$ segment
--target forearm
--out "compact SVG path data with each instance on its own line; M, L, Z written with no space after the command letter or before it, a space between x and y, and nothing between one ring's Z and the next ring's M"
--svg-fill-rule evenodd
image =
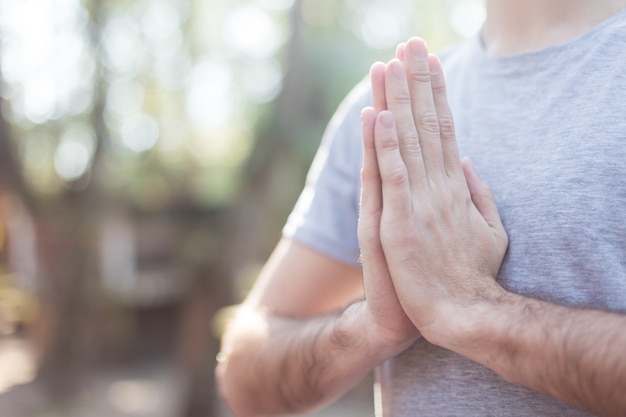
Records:
M447 347L492 369L509 381L523 385L599 415L610 416L626 416L626 316L600 311L568 308L507 293L496 300L490 302L482 301L471 316L470 323L463 331L464 336L456 341L448 340Z
M355 384L382 359L380 351L375 352L366 335L362 312L363 302L358 302L341 311L309 319L290 319L252 311L245 311L234 321L225 337L222 354L218 368L218 378L221 392L237 416L267 416L299 412L327 403L336 398Z

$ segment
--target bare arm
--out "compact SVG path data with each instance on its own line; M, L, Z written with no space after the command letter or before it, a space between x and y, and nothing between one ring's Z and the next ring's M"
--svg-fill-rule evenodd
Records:
M383 212L380 223L381 239L388 266L402 306L415 325L430 342L461 354L492 369L511 382L521 384L597 414L609 416L626 416L626 316L607 312L568 308L512 294L500 287L494 280L508 242L491 191L480 179L468 162L460 164L440 64L435 57L427 58L424 43L412 39L404 51L404 64L395 60L386 66L387 76L384 91L373 92L386 95L389 111L378 114L375 129L376 152L382 179L382 191L373 190L382 199Z
M456 324L450 323L451 337L441 338L438 343L492 369L510 382L521 384L598 415L609 416L626 416L626 316L600 311L568 308L504 292L501 297L491 301L483 300L478 302L463 313L463 317L455 317Z
M266 416L300 412L328 403L349 389L382 360L405 349L416 338L416 330L404 315L408 328L394 341L382 338L380 329L372 326L371 310L363 299L363 283L360 269L347 266L311 249L290 240L283 240L268 263L236 319L230 325L223 339L222 359L217 372L221 392L236 416ZM402 322L393 317L394 322Z
M341 381L332 381L341 373L338 365L352 367L347 362L351 356L345 353L341 342L333 334L343 313L340 309L361 293L360 271L347 267L295 242L284 240L278 246L236 318L229 326L223 340L222 355L223 360L218 366L218 376L222 393L237 416L270 415L304 410L332 399L339 388ZM360 377L361 368L367 370L368 366L361 366L345 383L346 389ZM347 340L346 344L360 344L358 335L345 335L346 340L354 336L354 341ZM324 296L328 290L334 299ZM332 392L323 391L333 385ZM364 351L363 359L368 360Z
M217 374L221 392L237 417L266 416L304 411L328 403L349 389L374 367L386 359L402 352L419 337L418 331L402 309L388 270L380 241L379 224L382 211L381 201L376 195L362 194L358 231L361 247L362 269L347 266L296 242L286 239L280 242L244 304L240 314L229 327L223 339L223 349ZM375 110L362 113L363 131L363 146L371 151L363 153L362 183L372 190L380 190L382 186L374 146ZM373 89L384 88L384 63L372 66ZM386 101L378 95L373 103L377 111L386 109Z

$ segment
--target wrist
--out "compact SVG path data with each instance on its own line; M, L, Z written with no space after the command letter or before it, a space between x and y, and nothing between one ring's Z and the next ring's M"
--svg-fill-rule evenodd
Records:
M374 314L365 300L354 303L347 308L344 313L344 317L351 317L343 321L343 328L355 333L355 337L360 341L360 346L367 354L374 366L378 365L384 361L401 353L413 344L419 338L419 333L406 317L405 321L411 325L406 327L402 331L387 328L379 324Z
M505 290L493 280L492 284L484 286L476 295L461 302L450 300L440 306L437 314L438 320L422 332L429 342L461 354L465 356L472 356L470 351L483 349L486 341L494 341L494 336L507 325L504 314L513 304L517 303L518 296Z

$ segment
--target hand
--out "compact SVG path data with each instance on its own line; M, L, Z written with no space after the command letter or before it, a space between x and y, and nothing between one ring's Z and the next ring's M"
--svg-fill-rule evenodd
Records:
M444 79L440 62L435 56L429 56L424 42L414 37L397 53L404 61L392 60L385 67L384 98L388 111L379 112L375 122L375 151L382 184L382 193L373 188L372 198L382 194L382 212L380 219L380 236L386 262L403 309L423 335L433 343L439 343L448 336L464 308L479 299L498 297L505 291L494 282L508 245L508 238L500 219L492 193L477 175L468 161L460 163L451 113L447 103ZM372 159L371 148L365 147L366 160Z
M372 66L371 77L375 100L375 109L365 108L362 113L364 157L361 177L362 187L358 233L361 255L368 322L372 325L369 339L377 350L385 350L384 356L394 356L410 346L418 337L419 333L402 308L399 301L388 270L380 240L380 219L382 211L381 181L374 143L374 129L377 113L386 109L384 94L384 64L380 63Z

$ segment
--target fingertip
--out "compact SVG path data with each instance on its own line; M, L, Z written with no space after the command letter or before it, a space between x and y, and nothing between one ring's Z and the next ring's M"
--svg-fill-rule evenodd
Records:
M385 86L385 80L386 64L382 62L375 62L370 69L370 79L372 91L372 96L374 108L378 111L386 109Z
M373 63L370 68L370 76L374 76L376 74L384 73L385 68L386 64L383 62L378 61L374 63Z
M362 109L361 114L361 120L363 125L366 126L372 125L376 119L377 113L375 109L369 106Z
M485 183L478 173L475 166L473 162L469 157L465 157L461 162L462 169L471 194L473 195L477 194L482 193L484 189L489 189L488 185Z
M409 53L413 57L420 59L425 59L428 55L428 46L426 42L422 38L416 37L412 37L406 44L406 48Z
M376 113L376 112L373 107L369 106L367 106L363 108L361 112L361 118L363 119L369 117L373 114L374 116Z
M436 74L442 73L443 72L441 62L438 56L434 54L429 54L428 58L429 62L429 66L431 73Z
M440 60L435 54L429 54L429 69L431 76L431 82L433 90L439 90L439 92L443 92L445 89L445 82L442 65Z
M387 129L391 129L394 127L394 123L395 123L393 114L389 111L383 111L379 113L378 117L378 121L382 127L383 127Z
M394 78L399 81L403 80L405 75L405 71L403 62L398 59L394 58L388 62L386 68L389 72L390 70L390 75Z
M406 43L402 43L398 45L396 49L396 55L395 55L397 59L404 61L405 57L405 53Z
M471 177L475 175L475 169L473 164L470 158L468 157L464 157L461 161L461 166L464 174L467 180Z
M480 177L477 172L476 168L472 160L468 157L465 157L467 158L463 158L467 161L468 168L471 172L476 178L480 179Z

